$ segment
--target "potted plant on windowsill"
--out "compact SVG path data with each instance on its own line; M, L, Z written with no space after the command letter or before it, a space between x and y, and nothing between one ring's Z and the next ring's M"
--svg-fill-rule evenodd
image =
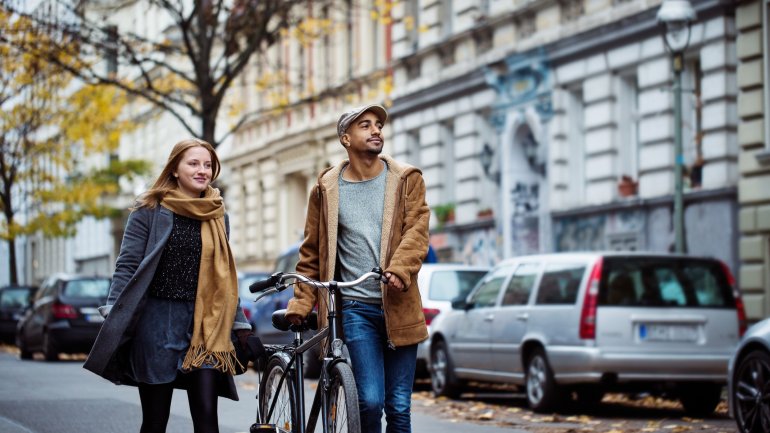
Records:
M444 204L433 206L433 210L437 220L438 220L440 226L443 226L444 224L454 222L455 216L455 203L446 203Z
M484 209L480 209L477 213L477 218L481 219L485 219L492 218L494 214L492 208L482 208Z
M618 193L620 197L627 197L636 196L638 192L638 182L633 180L629 175L623 175L618 183Z

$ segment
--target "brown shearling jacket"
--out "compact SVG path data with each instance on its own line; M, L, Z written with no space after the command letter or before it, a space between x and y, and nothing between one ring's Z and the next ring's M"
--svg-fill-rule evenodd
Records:
M384 271L393 273L404 282L405 288L402 292L382 286L382 299L389 344L396 347L415 344L428 339L428 334L416 277L428 250L428 227L430 212L425 199L425 184L420 170L412 166L400 163L383 154L379 157L387 163L388 170L386 182L381 244L380 266ZM304 240L299 250L300 258L297 268L297 272L310 278L323 281L334 280L336 263L339 195L338 181L342 170L349 162L345 161L322 172L310 195L304 232ZM326 296L319 298L316 288L303 284L295 286L294 296L289 302L286 314L296 314L304 317L319 303L319 327L327 325Z

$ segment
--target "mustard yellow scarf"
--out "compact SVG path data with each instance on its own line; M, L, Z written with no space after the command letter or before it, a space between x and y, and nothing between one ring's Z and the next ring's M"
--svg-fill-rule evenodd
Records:
M227 239L225 224L225 206L219 190L209 186L203 198L191 198L178 190L171 190L164 195L161 204L176 214L201 221L202 252L201 256L194 313L193 333L191 343L182 365L184 371L207 364L225 373L234 374L237 361L231 337L231 333L238 301L237 277L235 263Z

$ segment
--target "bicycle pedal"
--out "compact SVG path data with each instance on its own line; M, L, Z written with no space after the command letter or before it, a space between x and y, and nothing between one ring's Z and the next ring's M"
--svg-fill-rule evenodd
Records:
M286 430L281 429L276 426L272 424L260 424L254 423L256 424L252 424L249 430L250 433L291 433Z

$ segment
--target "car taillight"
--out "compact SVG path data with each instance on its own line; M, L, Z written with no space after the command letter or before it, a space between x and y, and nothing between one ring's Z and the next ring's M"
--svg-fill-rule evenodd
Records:
M440 309L428 308L423 308L423 313L425 318L426 324L426 325L430 325L433 319L440 313Z
M251 311L248 309L243 309L243 311L244 315L248 322L251 318Z
M57 302L52 305L52 314L55 319L73 319L78 317L78 314L76 310L72 305Z
M588 281L581 312L579 333L580 339L595 339L596 333L596 317L597 301L599 290L599 286L601 279L603 258L599 258L595 264L592 270Z
M742 337L747 329L748 323L744 304L740 292L736 286L736 282L734 277L726 263L720 261L720 264L727 279L727 281L733 291L734 296L739 329L739 337Z

